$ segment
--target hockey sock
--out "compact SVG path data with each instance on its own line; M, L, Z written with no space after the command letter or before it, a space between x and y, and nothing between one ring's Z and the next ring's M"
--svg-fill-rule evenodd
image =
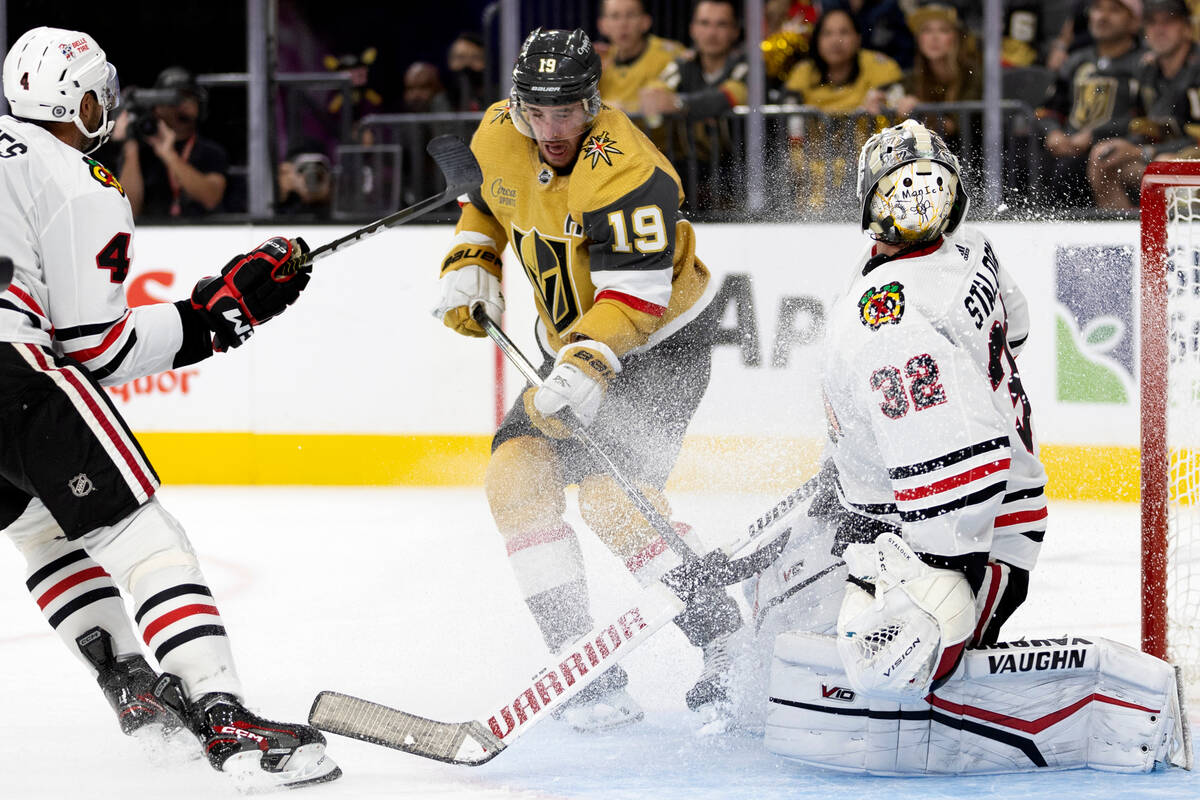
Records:
M548 647L553 651L589 630L592 624L581 549L575 531L564 522L552 528L512 537L507 540L509 560L525 600L539 626Z
M580 511L586 522L616 555L623 559L628 569L643 586L650 585L669 570L681 564L682 560L644 518L611 477L595 475L587 477L580 483L579 494ZM646 496L664 516L669 518L669 506L663 493L644 484L641 489ZM689 525L675 521L672 526L679 537L696 552L699 544Z
M137 640L130 626L124 603L112 578L77 542L57 539L21 550L27 561L26 586L48 622L70 651L85 664L95 678L96 667L84 657L76 645L77 638L97 625L110 633L114 652L118 658L142 653Z
M153 499L116 525L92 531L83 538L90 555L108 569L133 598L135 611L134 619L143 641L163 670L178 675L192 698L211 692L226 692L241 697L241 688L224 626L186 535L177 521Z

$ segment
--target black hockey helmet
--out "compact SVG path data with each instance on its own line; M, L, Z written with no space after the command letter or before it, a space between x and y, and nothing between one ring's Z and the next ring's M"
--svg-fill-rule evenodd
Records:
M513 92L522 102L540 105L563 105L589 99L596 89L601 73L601 61L588 36L581 28L570 31L537 28L529 34L522 46L512 73Z
M601 60L586 32L578 28L571 31L537 28L528 35L523 44L513 69L510 109L513 122L521 132L534 137L523 110L527 106L564 106L580 102L585 112L587 126L600 110L601 103L597 86L601 73Z

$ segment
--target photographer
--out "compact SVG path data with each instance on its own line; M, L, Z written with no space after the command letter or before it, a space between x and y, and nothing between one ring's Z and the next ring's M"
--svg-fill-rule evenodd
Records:
M118 116L113 138L121 144L119 179L127 193L135 218L160 218L193 217L220 210L227 186L228 155L222 146L199 135L196 125L202 120L207 98L190 73L180 67L170 67L160 73L153 89L129 91L122 105L129 107Z
M328 219L331 209L333 181L330 160L315 142L306 142L290 150L286 160L280 163L277 172L277 196L276 213L283 215L302 215L318 219Z

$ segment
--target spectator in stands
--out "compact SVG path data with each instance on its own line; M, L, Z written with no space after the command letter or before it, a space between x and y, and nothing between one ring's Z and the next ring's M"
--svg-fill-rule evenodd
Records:
M682 113L692 120L716 117L747 100L746 80L748 69L744 53L734 47L742 34L736 0L697 0L694 5L689 31L694 46L667 65L657 80L650 83L639 91L639 102L642 112L647 115Z
M447 68L450 76L447 86L447 94L452 111L481 111L494 102L496 90L486 83L486 51L482 36L474 32L461 32L450 45L447 55Z
M811 58L796 64L789 76L784 88L795 100L827 112L866 111L873 114L881 113L885 105L886 91L899 83L903 76L898 64L887 55L862 48L862 39L854 17L843 9L833 9L822 14L814 29L815 46Z
M843 10L854 19L855 26L861 37L864 48L886 53L904 69L911 67L915 51L914 38L905 21L905 7L916 4L901 0L833 0L821 4L825 13L834 10Z
M152 113L157 119L156 130L150 134L130 130L128 110L120 114L112 137L121 143L119 179L125 190L135 218L171 218L199 216L220 210L227 186L228 156L223 146L200 135L198 129L206 108L207 95L186 69L171 66L160 73L155 84L156 89L174 91L176 103L155 106Z
M964 29L954 6L937 2L917 7L908 17L908 23L916 39L917 51L912 69L906 73L902 83L904 95L893 103L894 110L903 117L909 117L917 104L975 101L982 99L982 63L975 37ZM959 117L954 114L926 114L918 121L940 134L952 148L961 147Z
M304 142L290 150L285 160L280 163L277 172L277 193L276 212L280 214L304 216L317 220L327 219L330 214L333 190L333 176L329 159L316 142Z
M1184 0L1147 0L1145 8L1145 38L1153 57L1138 73L1139 93L1127 136L1100 141L1089 153L1088 178L1100 208L1133 208L1142 177L1149 162L1160 157L1196 157L1197 139L1200 135L1200 111L1194 101L1200 82L1200 47L1195 42L1188 8Z
M639 92L643 87L656 80L666 68L684 49L681 43L649 34L653 20L646 10L642 0L602 0L598 25L599 32L608 39L609 45L602 56L602 73L598 87L603 102L631 114L640 112Z
M1043 171L1043 184L1048 192L1042 200L1058 205L1090 205L1092 197L1086 175L1087 155L1097 141L1125 134L1131 119L1137 85L1135 76L1142 55L1137 36L1141 22L1142 0L1091 0L1088 13L1088 26L1094 45L1072 53L1057 75L1056 83L1044 108L1038 110L1044 136L1043 145L1050 158L1049 168Z
M766 77L768 102L778 102L782 94L783 84L794 65L809 54L813 29L819 14L817 5L807 0L767 0L764 4L764 36L762 48Z
M1047 67L1055 71L1060 70L1071 53L1094 44L1089 28L1088 15L1090 0L1068 0L1064 3L1057 0L1051 0L1047 9L1048 15L1051 9L1057 9L1061 19L1058 25L1057 34L1052 41L1045 62Z
M694 4L689 31L694 46L668 65L659 79L640 91L640 107L652 126L654 117L665 114L678 116L692 123L692 148L684 135L668 153L689 153L695 157L705 179L692 191L685 192L699 209L726 207L734 195L720 185L732 179L729 173L733 158L732 138L727 119L721 119L732 107L746 102L748 93L746 83L748 68L744 53L735 47L741 34L737 0L697 0ZM675 158L677 170L687 179L686 163ZM676 129L683 135L687 127L680 126Z
M890 123L887 119L875 117L883 112L889 91L898 97L902 72L896 62L884 54L863 49L855 18L844 9L835 8L824 12L815 25L813 57L796 64L784 86L791 98L828 114L841 115L827 121L798 115L788 120L791 159L800 184L797 196L812 207L841 207L841 200L849 201L853 191L855 161L858 151L868 136ZM832 198L824 190L830 185L837 196Z
M425 113L448 112L453 110L442 84L436 67L432 63L418 61L411 64L405 72L403 95L405 113Z

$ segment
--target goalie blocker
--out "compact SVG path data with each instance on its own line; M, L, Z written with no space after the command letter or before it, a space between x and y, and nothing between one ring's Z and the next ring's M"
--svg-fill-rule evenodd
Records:
M872 700L850 689L834 637L791 630L776 638L771 674L765 741L768 751L808 764L843 771L887 775L994 774L1089 767L1113 772L1149 772L1158 764L1192 768L1190 735L1176 669L1162 660L1101 637L1066 636L1053 639L1003 643L967 652L956 675L922 700L904 703Z

